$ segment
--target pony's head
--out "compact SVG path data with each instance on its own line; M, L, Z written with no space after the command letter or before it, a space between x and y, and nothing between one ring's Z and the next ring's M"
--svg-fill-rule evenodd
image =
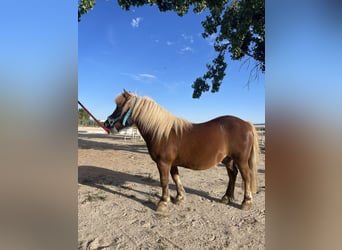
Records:
M110 129L112 133L116 133L120 131L122 129L128 127L132 125L132 121L131 117L132 111L136 103L137 99L136 95L133 94L128 92L124 89L123 93L119 95L115 98L116 107L114 111L107 119L104 123L104 126L109 129Z

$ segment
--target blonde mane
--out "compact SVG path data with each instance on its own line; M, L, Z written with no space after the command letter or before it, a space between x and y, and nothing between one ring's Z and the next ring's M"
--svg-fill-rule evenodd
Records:
M167 139L172 129L177 135L181 135L183 131L191 127L193 123L191 123L185 119L177 117L156 103L155 101L148 97L138 97L134 94L130 93L132 97L126 104L130 107L133 103L135 98L138 98L132 113L132 120L136 122L139 121L140 127L142 133L150 133L156 141L160 141L163 137ZM125 110L129 109L126 106L124 109Z

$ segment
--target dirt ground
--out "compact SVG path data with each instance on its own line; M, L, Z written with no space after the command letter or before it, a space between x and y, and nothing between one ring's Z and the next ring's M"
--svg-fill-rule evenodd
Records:
M78 249L234 249L265 249L265 173L264 154L260 154L260 161L258 171L258 191L254 196L254 205L250 211L242 211L239 206L243 198L242 180L239 173L235 190L236 205L226 205L218 202L227 189L228 178L226 170L222 164L208 170L197 171L179 168L180 176L187 195L185 202L179 205L170 202L168 213L161 215L154 212L161 193L158 170L148 153L144 141L116 135L106 135L101 128L85 128L79 127L78 138ZM175 186L170 176L170 191L172 197L176 195Z

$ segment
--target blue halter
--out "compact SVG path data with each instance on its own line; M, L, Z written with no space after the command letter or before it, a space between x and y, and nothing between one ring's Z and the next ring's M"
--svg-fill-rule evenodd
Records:
M137 99L135 99L133 104L128 111L124 117L123 121L122 125L123 123L123 126L126 126L126 122L128 122L127 126L131 126L132 124L132 122L130 118L131 118L132 111L136 104L138 97L135 98Z
M136 97L133 104L125 114L123 118L122 126L123 125L125 128L127 123L127 126L131 126L132 124L131 115L134 108L136 104L138 97ZM121 120L122 116L120 116L118 117L113 119L109 117L107 119L111 128L113 128L115 132L118 132L115 127L114 125L117 121Z

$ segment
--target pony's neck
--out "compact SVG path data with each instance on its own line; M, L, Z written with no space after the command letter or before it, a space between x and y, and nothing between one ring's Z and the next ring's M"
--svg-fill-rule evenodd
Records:
M149 144L152 140L154 136L153 132L149 130L143 129L144 127L142 123L140 123L142 122L138 120L136 121L135 122L135 123L140 134L143 138L145 142Z
M175 116L151 99L146 97L140 97L133 111L132 117L138 128L140 133L143 137L150 138L157 142L161 141L164 138L168 138L172 130L177 134L175 135L181 135L184 129L191 127L191 123L190 123L184 119Z

